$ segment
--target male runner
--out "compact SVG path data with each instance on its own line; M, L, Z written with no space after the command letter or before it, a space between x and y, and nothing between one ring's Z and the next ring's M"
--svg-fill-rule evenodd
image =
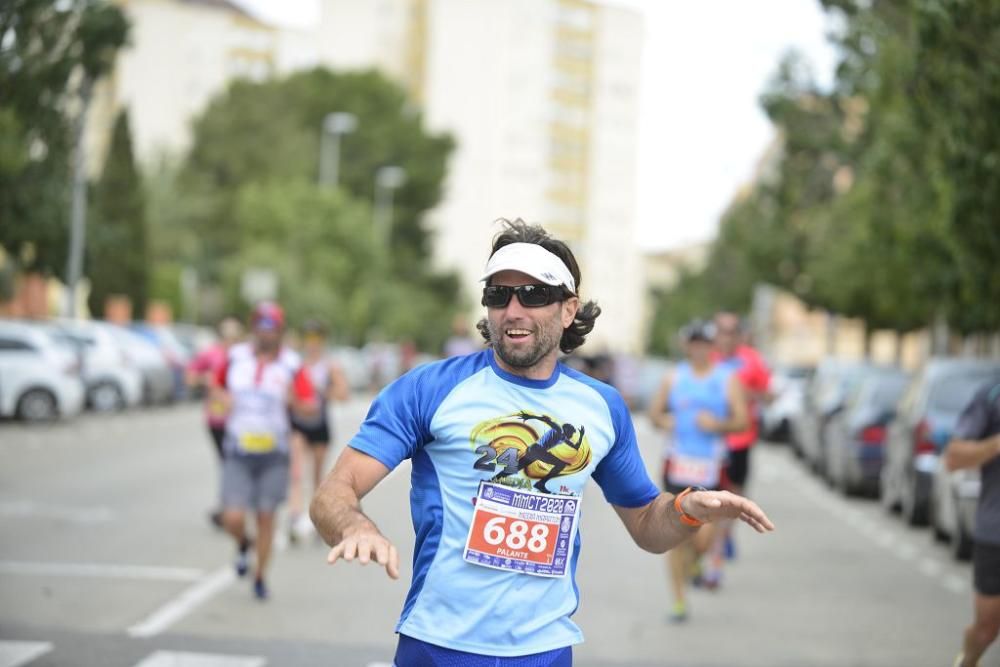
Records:
M981 489L977 509L973 536L975 541L973 555L974 585L974 621L965 631L963 652L956 658L955 667L977 667L979 659L1000 633L1000 382L993 381L979 391L961 415L952 440L945 451L944 460L949 470L976 468L981 469Z
M483 351L419 367L388 386L376 399L365 422L322 485L311 506L311 517L331 549L327 561L377 561L394 579L399 577L398 550L361 510L359 501L404 458L412 458L411 510L416 534L413 579L397 629L400 636L394 663L399 667L443 665L470 666L571 665L571 646L582 641L582 632L570 619L579 602L573 575L579 552L579 498L588 479L594 478L640 548L659 554L689 539L702 523L729 517L740 518L762 533L774 527L756 504L730 493L687 490L678 495L657 492L639 456L633 426L623 399L613 388L557 363L560 351L568 353L583 343L601 309L579 299L580 271L570 249L538 227L515 220L496 237L484 277L483 301L488 315L478 326L491 347ZM519 419L523 413L548 416L557 424L579 425L586 430L579 448L560 441L548 451L569 464L558 479L558 493L541 493L531 487L531 480L546 478L552 465L539 460L496 483L489 480L513 457L522 457L549 427Z
M238 548L236 571L242 578L248 571L250 541L245 530L245 516L248 511L255 512L257 526L254 595L262 601L269 596L264 577L271 551L276 510L287 496L289 481L289 411L304 415L316 414L318 403L312 383L295 352L283 346L284 313L276 303L264 302L255 307L251 319L252 341L231 347L226 363L218 370L213 388L214 398L229 406L224 442L225 456L222 469L223 526L235 540Z

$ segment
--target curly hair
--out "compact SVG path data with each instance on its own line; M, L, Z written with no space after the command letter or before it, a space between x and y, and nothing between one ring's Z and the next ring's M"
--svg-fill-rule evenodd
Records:
M540 226L529 224L519 218L512 221L502 218L497 221L504 227L494 238L490 257L504 246L514 243L529 243L539 245L556 256L566 265L574 279L578 293L582 280L579 266L570 248L562 241L554 238ZM584 344L586 336L593 330L597 318L601 313L601 309L594 300L582 302L572 324L565 328L561 337L559 347L562 352L567 354ZM488 345L491 341L486 318L482 318L476 326ZM564 289L566 297L577 296Z

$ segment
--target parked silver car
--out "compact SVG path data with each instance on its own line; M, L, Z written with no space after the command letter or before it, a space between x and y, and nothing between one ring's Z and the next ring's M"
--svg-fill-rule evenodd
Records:
M84 400L84 386L80 376L80 366L75 350L54 338L43 328L22 321L3 319L0 323L0 417L14 417L31 422L49 421L59 417L71 417L81 412Z
M114 324L104 323L104 327L118 342L122 350L142 376L142 401L147 405L168 403L173 400L175 388L174 373L163 354L155 345L129 329Z
M79 346L82 354L82 375L86 388L86 404L93 410L102 412L118 410L138 405L142 398L142 374L110 331L101 323L84 320L60 319L51 324L53 336L64 337L70 342Z
M949 543L951 552L956 559L965 560L971 556L973 544L972 534L975 515L981 488L981 478L979 469L967 469L948 471L944 464L943 457L939 457L933 476L928 503L928 518L935 538ZM994 376L989 378L986 383L1000 384L1000 371Z
M886 447L886 456L881 479L883 505L890 510L902 509L904 519L911 525L927 525L929 504L942 450L949 440L959 415L981 385L1000 372L1000 362L957 358L933 358L916 374L900 402L897 417L890 425Z

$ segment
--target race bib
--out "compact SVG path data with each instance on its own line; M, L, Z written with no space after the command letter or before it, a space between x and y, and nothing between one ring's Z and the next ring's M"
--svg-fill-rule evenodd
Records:
M561 577L565 575L571 558L579 514L580 498L525 491L481 481L464 552L464 560L470 563L496 569L546 577Z
M673 454L669 460L668 478L671 483L681 486L700 486L708 488L714 487L718 484L720 475L720 464L718 460Z
M240 449L247 453L256 454L268 453L274 451L277 445L277 441L274 435L270 433L260 433L248 432L240 435L239 440Z

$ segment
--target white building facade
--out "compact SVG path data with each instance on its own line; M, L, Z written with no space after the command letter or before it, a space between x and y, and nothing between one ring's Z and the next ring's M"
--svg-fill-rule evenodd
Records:
M645 290L635 227L639 62L644 30L637 13L581 0L320 0L320 18L314 28L276 28L253 18L227 0L120 0L133 23L132 46L124 52L102 100L106 110L93 114L94 137L107 136L114 110L124 105L130 109L136 153L146 163L162 151L183 152L190 145L190 121L236 76L259 79L321 64L334 69L378 68L402 85L423 112L430 131L450 133L457 141L441 204L427 215L436 266L460 272L470 305L478 303L479 279L498 218L520 218L541 224L571 245L583 271L582 297L598 301L605 311L584 351L639 351L643 338Z

